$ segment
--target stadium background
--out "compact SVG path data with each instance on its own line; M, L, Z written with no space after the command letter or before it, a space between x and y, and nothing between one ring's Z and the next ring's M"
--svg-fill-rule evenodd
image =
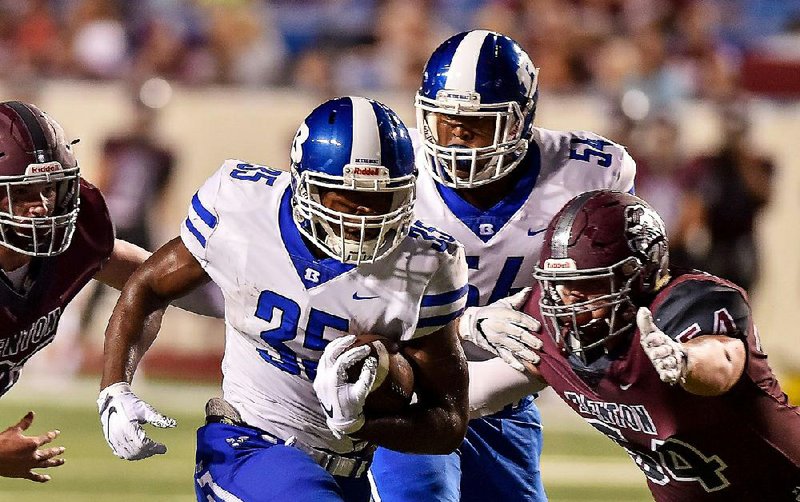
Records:
M86 179L99 178L103 143L109 135L126 130L137 108L148 107L157 113L156 137L176 155L175 173L164 197L150 212L157 244L175 236L192 192L226 158L236 158L287 169L289 146L299 121L319 102L341 93L371 96L393 107L410 126L414 126L413 95L425 60L435 46L457 30L478 27L497 29L521 41L542 71L537 125L545 128L593 130L629 145L637 162L655 164L644 145L650 125L664 120L676 129L676 164L715 150L724 138L728 109L734 108L750 122L751 148L775 161L771 200L758 216L754 230L760 253L760 278L751 290L756 322L769 357L796 402L800 397L800 348L792 314L800 303L800 240L795 236L800 208L800 160L796 155L800 128L800 2L773 0L730 1L558 0L521 2L468 0L414 1L343 0L291 2L147 0L138 2L75 0L17 2L0 0L0 99L31 100L60 121L70 137L81 138L76 150ZM222 344L222 323L172 310L135 386L146 400L181 419L180 430L156 434L171 447L169 455L133 464L114 459L102 439L94 407L103 329L115 297L106 298L81 334L76 326L86 295L77 300L52 347L32 360L19 385L0 402L0 426L15 422L29 406L39 413L33 429L62 428L67 460L46 486L0 478L0 500L27 500L50 496L60 500L192 500L193 430L199 425L204 399L217 392L218 360ZM551 395L541 398L545 428L544 478L552 500L648 500L642 477L626 455L569 414Z

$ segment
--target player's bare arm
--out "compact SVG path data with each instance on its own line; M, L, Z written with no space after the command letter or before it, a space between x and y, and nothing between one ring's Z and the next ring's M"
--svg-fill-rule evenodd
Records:
M152 253L137 245L121 239L116 239L112 253L102 269L94 275L94 279L118 290L122 290L126 282L136 269L150 257ZM178 299L175 299L174 306L196 314L218 318L222 318L224 314L220 307L209 300L212 294L207 288L199 288ZM213 285L209 282L207 287L212 289Z
M115 239L113 250L108 260L100 271L95 274L94 278L99 281L118 290L122 290L127 280L140 265L150 256L150 252L132 243L119 239Z
M177 237L157 251L135 271L123 289L107 327L104 351L104 367L100 393L97 402L105 439L116 456L128 460L138 460L166 452L166 446L147 437L141 426L146 423L162 428L176 426L176 421L161 414L133 393L129 384L141 359L156 338L164 310L171 300L175 299L204 284L210 280L199 264Z
M367 439L394 450L412 453L445 454L454 451L461 443L466 432L468 417L468 377L467 366L457 333L456 322L452 322L440 330L405 344L403 351L414 367L418 402L408 407L408 412L401 415L367 419L364 426L355 435L360 439Z
M35 414L30 410L18 423L0 432L0 476L14 478L22 478L37 482L46 482L51 479L50 475L34 472L33 469L40 469L61 466L65 460L59 456L65 451L64 447L40 448L52 442L61 431L53 430L38 436L27 436L23 434L32 424Z
M685 381L681 386L687 391L695 394L707 396L714 396L723 394L732 388L739 380L744 370L746 359L746 350L742 340L718 335L708 335L695 338L683 344L687 357L687 371Z
M746 360L746 352L744 344L740 339L719 335L702 335L683 343L672 340L655 325L648 309L642 307L637 316L637 321L641 334L641 343L645 352L651 360L662 381L672 384L679 383L686 391L703 396L718 396L730 390L738 381L743 373Z
M130 382L141 359L156 337L163 311L170 302L207 283L210 279L197 261L184 245L179 238L175 238L158 250L133 273L124 288L114 310L106 330L104 352L104 368L101 386L104 388L112 383L123 381ZM124 266L118 263L115 268Z

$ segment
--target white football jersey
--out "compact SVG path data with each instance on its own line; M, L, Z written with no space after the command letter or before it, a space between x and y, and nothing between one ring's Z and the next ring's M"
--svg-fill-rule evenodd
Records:
M460 315L466 302L467 274L463 249L453 238L416 222L398 248L373 264L348 265L331 258L315 259L302 239L291 215L290 173L233 160L228 160L193 196L180 238L224 294L226 331L225 353L222 364L224 398L239 410L245 422L287 440L291 435L311 446L343 453L353 451L350 439L336 440L327 427L324 415L312 385L320 355L328 341L344 335L372 332L402 341L430 334Z
M477 305L483 306L510 295L531 284L534 267L539 257L545 231L549 222L567 201L582 192L594 189L608 188L628 192L633 190L635 163L625 148L591 132L579 131L566 132L535 128L528 155L516 169L526 169L514 192L487 211L481 211L459 197L453 189L437 184L427 169L418 130L410 130L414 144L419 175L415 211L416 217L452 235L464 245L469 269L469 285L468 306Z

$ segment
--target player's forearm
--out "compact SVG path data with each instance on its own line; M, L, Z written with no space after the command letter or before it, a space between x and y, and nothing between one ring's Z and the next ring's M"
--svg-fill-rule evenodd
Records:
M160 328L161 320L167 301L149 292L147 288L134 276L133 280L126 285L114 309L105 333L104 358L104 367L101 388L120 381L131 381L140 361L155 339Z
M119 381L130 381L141 358L153 342L159 330L164 309L172 300L186 295L196 288L208 282L209 278L201 266L179 239L175 238L158 250L134 272L123 289L108 325L104 352L105 362L102 383L103 387Z
M721 395L734 386L741 376L744 369L746 358L744 343L739 339L722 336L714 336L708 335L699 337L683 344L687 354L687 362L688 366L685 381L681 384L685 390L698 395L709 396Z
M547 386L540 379L528 373L523 373L514 369L499 358L494 358L484 361L469 361L469 403L470 419L479 418L499 411L506 406L517 402L524 397L539 391Z
M466 433L468 418L468 375L467 363L453 329L441 338L441 345L430 351L415 351L406 347L403 351L416 362L415 373L417 402L400 415L373 418L369 418L357 435L391 449L402 452L428 454L449 454L461 444Z
M457 324L453 321L435 333L416 339L404 345L402 350L414 367L417 402L400 415L375 418L370 417L364 426L356 435L361 438L368 439L393 450L412 453L439 454L451 453L460 445L466 433L468 418L468 397L469 375L466 361L456 330Z
M101 270L93 278L118 290L122 289L129 278L134 272L152 253L134 244L120 239L116 239L112 253L108 260Z
M379 445L400 452L424 454L448 454L454 451L462 442L466 433L468 419L466 413L462 413L455 407L439 407L427 408L419 404L415 404L410 407L408 412L400 416L369 418L361 429L354 436L374 442Z

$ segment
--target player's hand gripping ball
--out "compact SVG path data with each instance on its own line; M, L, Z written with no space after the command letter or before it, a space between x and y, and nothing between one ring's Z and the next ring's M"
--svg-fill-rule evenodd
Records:
M399 413L411 402L414 386L414 373L411 364L402 353L398 343L380 335L368 333L358 335L352 347L363 345L370 345L371 349L370 355L375 357L378 362L377 374L373 385L365 401L364 410L367 415L383 415ZM348 376L351 381L355 381L360 373L361 363L348 369Z

